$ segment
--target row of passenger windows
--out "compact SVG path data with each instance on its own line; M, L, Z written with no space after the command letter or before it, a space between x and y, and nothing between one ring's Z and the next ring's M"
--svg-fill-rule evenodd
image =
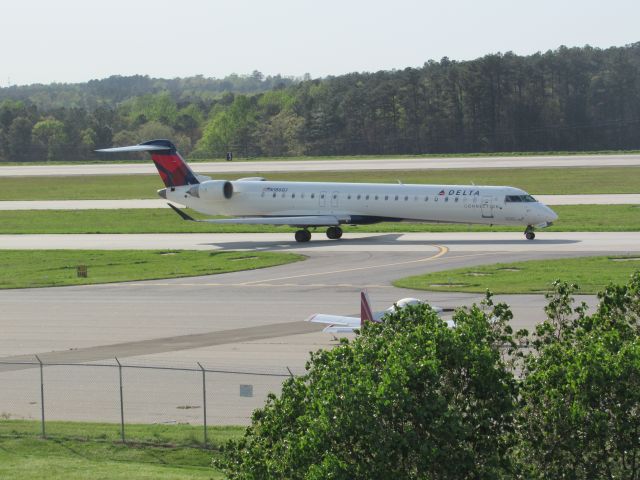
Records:
M349 200L353 199L360 200L368 200L401 201L399 200L409 201L410 196L406 195L405 196L397 195L384 195L356 194L347 194L346 199ZM425 202L429 201L430 196L413 196L413 201L424 200ZM312 193L307 196L312 199L316 199L316 194ZM323 199L325 198L325 194L323 193L318 194L318 198ZM432 200L438 201L441 196L434 195ZM298 198L305 199L305 193L300 193ZM280 196L285 199L288 195L284 191ZM295 199L296 197L296 193L289 194L290 198ZM443 199L445 202L449 202L449 196L444 196ZM460 197L456 196L453 196L455 202L459 202ZM331 199L337 199L337 194L332 194ZM277 197L278 193L274 192L272 195L273 199ZM477 202L477 196L473 196L474 202ZM262 192L261 196L265 197L266 193ZM467 199L471 197L463 197Z
M381 195L359 194L355 195L349 194L345 197L349 200L353 198L357 200L368 200L372 199L376 201L384 199L385 202L390 200L397 201L401 200L408 201L411 196L389 195ZM535 198L530 195L509 195L505 197L505 203L528 202L538 202ZM324 199L326 195L324 192L317 195L320 199ZM309 198L314 199L316 198L316 194L314 193L309 194ZM423 198L415 195L412 200L417 201ZM305 193L300 193L298 198L305 199ZM291 193L290 196L292 199L296 199L296 193ZM459 202L459 196L453 196L455 202ZM288 194L284 192L281 194L281 198L285 198ZM331 194L332 199L337 199L337 194ZM439 196L435 195L433 197L434 201L438 201ZM424 196L424 202L429 201L429 196ZM444 201L449 202L449 196L444 196ZM278 194L277 192L273 192L272 197L276 198ZM474 196L474 202L477 202L477 196ZM265 197L266 193L262 192L261 196Z

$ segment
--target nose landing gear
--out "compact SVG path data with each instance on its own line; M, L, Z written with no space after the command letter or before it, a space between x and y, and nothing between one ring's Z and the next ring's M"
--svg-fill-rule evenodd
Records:
M327 237L330 239L337 239L341 238L343 233L341 228L339 227L329 227L326 232Z
M526 229L524 233L527 240L533 240L535 239L535 235L533 227L529 225Z

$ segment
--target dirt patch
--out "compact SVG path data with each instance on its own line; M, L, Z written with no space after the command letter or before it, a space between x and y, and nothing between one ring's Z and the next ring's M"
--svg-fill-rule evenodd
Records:
M488 276L492 275L492 273L486 272L468 272L464 275L477 277L480 276Z
M610 258L610 260L617 262L623 262L636 261L640 261L640 257L617 257L613 258Z
M450 287L465 287L469 286L469 284L461 283L448 283L446 284L431 284L428 286L438 288L445 287L449 288Z
M514 272L522 271L521 270L520 268L510 267L505 267L503 268L496 269L499 271Z

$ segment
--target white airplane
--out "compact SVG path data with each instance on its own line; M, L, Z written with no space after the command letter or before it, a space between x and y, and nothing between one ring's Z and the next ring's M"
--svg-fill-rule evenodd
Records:
M351 333L355 330L361 328L365 322L369 322L380 323L385 315L393 312L408 305L418 305L426 302L413 298L405 298L400 300L386 310L377 312L373 312L370 306L370 301L366 292L361 291L361 309L360 318L355 317L323 314L315 314L309 317L306 321L315 323L328 324L329 326L322 330L326 333ZM440 307L430 306L439 315L445 312L453 311L453 309L445 309ZM452 329L455 325L453 320L446 320L447 325Z
M534 227L545 228L558 218L555 212L522 190L508 186L430 185L268 181L260 177L243 178L236 180L219 180L195 174L178 153L174 144L167 140L153 140L139 145L96 150L100 152L149 152L166 187L157 191L161 197L204 214L230 216L235 218L195 220L173 205L169 204L184 220L221 224L245 224L288 225L300 228L295 233L296 242L307 242L312 238L309 228L327 227L326 234L329 239L339 239L342 235L341 224L358 225L401 221L524 226L526 239L535 239Z

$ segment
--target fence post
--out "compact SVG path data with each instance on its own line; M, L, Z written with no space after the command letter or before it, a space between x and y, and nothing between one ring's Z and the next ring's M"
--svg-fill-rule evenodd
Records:
M197 363L202 373L202 381L203 403L204 430L204 447L206 448L208 444L207 420L207 407L206 384L206 371L198 361Z
M124 417L123 394L122 366L119 360L115 357L114 357L118 365L119 373L119 389L120 401L121 433L121 439L124 444L125 442L125 436Z
M43 363L37 354L35 356L39 364L40 372L40 382L41 404L41 434L42 438L46 438L45 421L44 397L44 393L43 370Z

